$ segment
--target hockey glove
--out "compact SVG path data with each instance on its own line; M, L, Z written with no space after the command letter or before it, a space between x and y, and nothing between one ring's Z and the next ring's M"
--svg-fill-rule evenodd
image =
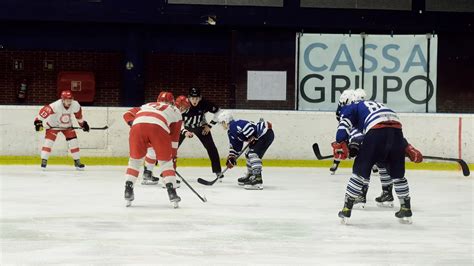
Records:
M88 124L87 121L83 121L81 124L81 126L84 132L89 132L90 129Z
M422 162L423 158L423 157L420 151L415 148L410 144L408 144L408 145L405 149L405 153L409 158L412 162L418 163Z
M359 143L355 142L351 142L349 145L349 158L354 158L358 155L359 149Z
M347 159L347 158L349 154L349 149L346 142L336 143L338 142L334 142L330 145L332 146L333 150L334 159L343 160Z
M226 165L228 168L229 169L233 168L236 164L237 165L236 157L233 155L229 155L227 158Z
M45 128L43 128L43 124L41 120L35 120L34 123L36 132L37 131L41 131Z

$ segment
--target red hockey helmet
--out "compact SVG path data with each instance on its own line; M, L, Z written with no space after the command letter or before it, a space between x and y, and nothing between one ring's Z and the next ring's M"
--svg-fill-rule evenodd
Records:
M171 92L161 91L157 99L157 102L162 102L172 104L174 104L174 97L172 93Z
M69 99L73 99L73 95L71 91L69 90L65 90L61 92L61 98L62 100Z
M189 109L191 105L187 97L183 95L181 95L176 99L175 104L175 106L182 112L183 112L188 109Z

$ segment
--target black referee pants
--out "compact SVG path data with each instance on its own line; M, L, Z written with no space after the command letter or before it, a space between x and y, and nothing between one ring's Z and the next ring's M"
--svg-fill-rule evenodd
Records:
M211 159L212 171L214 173L219 173L222 171L220 163L220 158L215 144L212 137L211 132L210 132L206 135L202 135L203 127L199 127L197 128L187 128L185 129L193 133L201 142L207 151L210 161ZM186 137L185 134L181 134L180 137L179 142L179 146L180 146Z

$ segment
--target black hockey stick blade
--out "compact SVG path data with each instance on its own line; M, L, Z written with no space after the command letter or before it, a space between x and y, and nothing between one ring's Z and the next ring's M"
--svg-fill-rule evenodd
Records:
M222 173L215 178L215 179L210 181L200 178L197 179L197 182L203 185L210 186L211 186L218 181L229 168L227 167L221 172ZM249 147L250 143L247 143L247 144L240 152L235 159L237 160L247 149Z
M218 177L214 179L215 180L210 181L200 178L197 179L197 182L203 185L210 186L214 185L213 184L217 182L218 178Z
M320 160L329 159L333 157L333 155L322 156L320 151L319 146L317 143L314 143L312 147L313 149L313 151L318 160Z
M214 179L215 180L210 181L200 178L197 179L197 182L203 185L210 186L211 186L219 180L224 173L228 170L227 166L222 173Z
M176 175L187 185L194 194L198 196L199 199L203 202L207 202L207 200L205 196L201 196L185 179L177 172L175 170Z
M433 156L423 156L424 159L438 160L447 161L451 161L459 163L459 166L460 164L464 176L469 176L470 174L470 170L467 164L464 160L460 159L453 158L449 158Z

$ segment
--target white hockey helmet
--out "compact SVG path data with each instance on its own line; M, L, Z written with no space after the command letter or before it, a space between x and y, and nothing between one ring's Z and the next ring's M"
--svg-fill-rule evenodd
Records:
M339 99L339 105L342 106L348 105L354 102L355 100L355 91L352 89L348 89L344 90Z
M217 118L217 122L220 123L226 122L225 123L227 124L234 119L230 111L226 110L222 110L218 115Z
M367 96L364 89L360 88L358 88L354 91L355 99L356 102L363 101L365 100Z

